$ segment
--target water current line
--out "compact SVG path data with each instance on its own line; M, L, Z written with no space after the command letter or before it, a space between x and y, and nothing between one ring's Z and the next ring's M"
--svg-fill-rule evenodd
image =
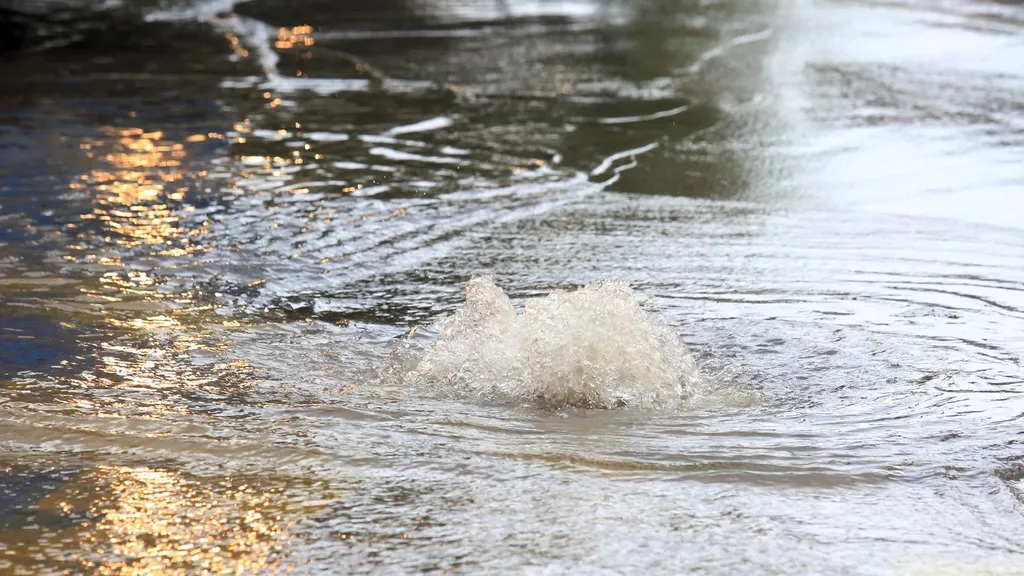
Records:
M211 24L223 32L232 34L255 52L259 64L270 85L276 84L283 80L278 68L279 57L272 47L276 31L274 27L258 19L237 15L233 9L238 5L253 0L216 0L205 3L200 0L190 8L158 11L148 14L145 19L149 21L193 21ZM363 73L370 77L378 88L391 79L388 75L359 56L345 51L320 47L319 51L335 55L351 62Z
M284 79L278 70L279 57L273 47L275 29L267 23L253 18L240 16L234 13L235 6L252 0L215 0L211 2L199 1L186 9L155 11L146 16L146 21L197 21L211 24L224 32L234 34L254 51L269 85L283 83ZM631 163L615 168L613 177L597 186L602 190L617 181L621 172L637 165L636 156L658 148L658 143L651 143L643 146L615 153L603 159L601 163L590 172L591 176L598 176L607 172L617 160L632 158ZM381 85L389 79L387 75L358 56L343 51L331 50L330 51L353 62L363 71ZM723 53L729 47L759 40L771 36L771 29L762 32L739 37L702 55L699 63ZM688 109L689 104L641 117L605 118L602 122L612 124L660 118L676 115Z
M602 182L588 182L585 176L581 175L554 185L564 189L553 197L546 191L496 219L489 208L479 208L449 219L444 232L429 231L419 239L420 247L395 255L394 261L385 267L389 272L416 266L454 248L466 240L464 234L452 234L453 230L466 230L485 223L502 224L547 212L583 199L606 189L620 179L621 173L637 166L637 156L656 149L660 144L653 142L646 145L614 153L604 158L590 173L591 178L612 171L614 175ZM216 0L212 2L198 2L188 8L153 12L146 16L147 21L192 21L208 23L226 34L232 34L252 50L267 81L263 86L288 86L297 79L283 77L278 70L279 56L273 46L277 29L263 21L234 13L235 6L251 0ZM345 52L330 50L334 54L352 61L369 77L374 88L379 88L390 79L387 75L355 55ZM605 123L626 123L671 116L684 112L688 105L640 117L606 118ZM414 125L399 128L396 133L444 127L451 119L441 117ZM379 272L367 268L361 276L371 276ZM615 166L616 161L630 159L628 163Z
M768 39L773 35L773 30L769 28L759 32L742 35L731 39L716 46L701 54L693 64L687 68L687 72L691 74L697 73L708 61L721 56L733 48L744 45Z
M617 160L628 158L632 158L635 166L635 156L648 152L658 147L659 143L650 143L646 145L614 153L605 158L599 165L590 172L591 176L598 176L607 172ZM618 174L618 169L614 172Z

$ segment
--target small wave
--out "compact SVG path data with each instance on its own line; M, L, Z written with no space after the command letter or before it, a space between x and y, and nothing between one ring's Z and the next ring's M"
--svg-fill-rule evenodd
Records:
M680 336L656 316L643 309L640 296L624 281L611 281L590 285L573 292L556 291L544 297L527 299L519 310L489 276L473 278L467 286L465 305L451 317L441 322L439 338L427 348L415 368L405 375L405 384L442 396L490 401L523 403L544 409L581 408L616 408L661 409L678 407L696 399L710 390L694 356Z

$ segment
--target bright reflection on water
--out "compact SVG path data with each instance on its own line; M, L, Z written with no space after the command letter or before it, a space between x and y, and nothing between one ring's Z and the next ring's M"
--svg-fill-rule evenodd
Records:
M0 64L0 279L0 572L125 574L391 572L1019 574L1024 561L1024 232L1020 188L1024 183L1024 10L1005 2L669 2L664 0L321 2L179 0L87 6L16 20L28 24L24 45ZM489 271L518 307L526 299L619 277L650 298L646 311L683 335L702 372L718 375L712 401L659 410L537 406L501 374L527 363L538 373L519 380L557 386L549 341L585 342L595 357L630 359L612 367L578 364L581 375L651 366L621 351L648 349L621 329L564 308L535 318L512 336L462 323L454 352L438 345L435 321L459 309L468 279ZM409 376L429 350L444 363L426 383Z

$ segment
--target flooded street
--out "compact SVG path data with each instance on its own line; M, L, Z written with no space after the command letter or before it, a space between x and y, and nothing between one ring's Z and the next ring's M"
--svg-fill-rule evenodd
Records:
M0 574L380 573L821 574L1024 574L1024 5L1008 1L702 0L255 0L12 2L2 30L25 30L23 44L0 55ZM630 382L594 399L536 392L565 383L556 349L570 336L601 352L607 372ZM464 322L456 338L436 324L462 307L470 279L484 274L532 315L528 321ZM630 309L616 285L587 289L561 308L541 296L612 279L629 282L649 317ZM684 402L665 402L665 382L699 366Z

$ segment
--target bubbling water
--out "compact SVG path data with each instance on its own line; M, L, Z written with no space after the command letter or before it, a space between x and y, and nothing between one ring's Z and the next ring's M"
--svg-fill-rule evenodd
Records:
M696 360L680 336L657 317L644 310L637 294L625 282L611 281L590 285L572 292L558 290L544 297L527 299L518 311L490 276L473 278L467 286L465 306L440 324L440 337L429 346L415 368L406 374L405 383L449 397L524 403L545 409L577 408L618 408L660 409L676 407L700 394L703 383Z

